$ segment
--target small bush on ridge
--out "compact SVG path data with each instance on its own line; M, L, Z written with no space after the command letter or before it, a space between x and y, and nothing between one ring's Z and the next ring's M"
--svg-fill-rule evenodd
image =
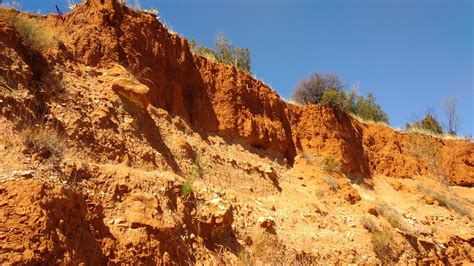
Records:
M215 44L215 48L211 49L201 45L198 45L193 39L189 43L190 49L193 54L201 56L213 61L225 64L229 64L234 66L239 69L251 73L251 62L250 51L248 48L244 48L234 47L229 41L222 33L218 33L216 39Z
M415 129L419 129L426 130L432 133L437 134L443 134L442 126L441 125L437 119L433 116L429 114L425 114L427 115L420 121L414 122L413 124L407 123L406 124L406 129L408 130Z
M366 120L377 122L383 122L388 123L388 116L375 101L374 95L370 92L367 95L367 97L360 95L354 90L347 94L345 90L346 87L337 74L331 73L313 73L313 74L299 82L294 91L293 96L293 100L298 103L309 104L319 104L332 107L347 112L352 113Z

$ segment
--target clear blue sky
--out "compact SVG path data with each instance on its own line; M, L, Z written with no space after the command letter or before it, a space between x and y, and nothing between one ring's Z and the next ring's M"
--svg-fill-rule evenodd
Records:
M438 115L442 117L441 102L452 95L458 97L458 110L462 120L460 134L474 134L473 41L473 3L469 0L377 0L348 1L247 0L141 0L141 8L156 8L162 20L180 34L201 44L212 47L217 32L221 31L237 46L250 47L253 73L268 84L285 98L289 98L297 81L313 72L334 72L339 74L346 83L359 82L361 94L371 90L384 110L388 113L391 126L404 127L406 121L423 115L428 106L438 107ZM39 8L43 13L51 11L56 3L65 9L65 1L45 1L21 0L21 9L33 12Z

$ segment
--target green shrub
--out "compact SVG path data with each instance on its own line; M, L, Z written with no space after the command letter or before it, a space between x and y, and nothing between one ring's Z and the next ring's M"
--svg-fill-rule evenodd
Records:
M248 48L244 48L234 47L229 41L222 33L218 33L216 39L215 44L215 48L211 49L201 45L198 45L193 39L189 43L190 49L194 55L202 56L212 61L232 65L241 70L251 73L251 62L250 51Z
M192 192L193 188L193 184L197 178L202 178L205 172L205 162L204 162L199 154L197 154L193 162L192 173L187 176L186 181L183 185L181 191L181 195L185 196Z
M344 84L337 74L331 73L314 73L306 79L304 79L298 83L293 94L293 100L298 103L307 104L319 104L329 106L343 111L352 113L360 117L365 120L388 123L388 115L381 109L380 105L376 104L374 95L370 92L368 93L366 98L359 94L354 90L349 93L346 93Z
M342 81L337 74L333 73L313 73L308 77L300 81L297 85L293 93L292 99L297 103L308 104L317 104L321 102L323 95L326 91L332 91L339 92L344 89L344 85Z
M434 134L443 134L442 126L441 125L437 119L432 115L428 114L426 114L426 116L420 121L414 122L413 124L407 123L406 124L406 129L409 130L414 129L418 129L425 130Z
M182 196L186 196L192 192L193 190L194 177L190 176L188 176L185 183L183 185L181 191Z
M320 104L327 106L330 106L337 109L345 111L348 111L347 101L347 97L345 92L343 91L339 91L332 89L324 92L321 99Z
M365 99L363 96L359 95L353 90L348 96L348 98L346 102L348 106L346 108L347 111L352 113L366 120L378 122L383 122L388 123L388 115L383 111L379 105L375 103L375 98L371 92L367 92L367 96Z

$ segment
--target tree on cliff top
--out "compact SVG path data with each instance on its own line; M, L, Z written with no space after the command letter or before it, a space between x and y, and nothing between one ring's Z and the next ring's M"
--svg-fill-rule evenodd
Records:
M293 101L304 104L319 104L332 107L347 112L352 113L366 120L388 123L388 116L375 101L374 95L370 92L368 93L366 97L358 94L356 90L353 90L349 93L344 92L346 87L340 77L334 73L313 73L307 78L300 81L297 85L293 94Z

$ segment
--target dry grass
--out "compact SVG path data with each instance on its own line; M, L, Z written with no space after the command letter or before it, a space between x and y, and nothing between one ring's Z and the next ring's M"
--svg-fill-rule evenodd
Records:
M315 161L316 159L313 155L313 154L307 151L306 151L302 153L302 157L307 161L305 162L311 163Z
M323 189L320 189L316 190L316 197L320 199L321 199L325 197L325 191Z
M361 219L361 223L368 231L372 233L379 232L381 231L381 229L373 217L368 215L364 215Z
M372 216L368 215L364 215L361 219L361 224L370 232L373 249L377 256L381 261L386 261L390 260L391 256L391 248L390 244L393 240L393 235L389 228L380 227ZM385 215L388 215L388 220L392 222L399 218L394 218L393 212L397 212L390 209L389 205L382 206L385 212Z
M218 63L218 61L216 55L214 51L203 46L197 45L193 45L195 46L191 48L191 52L196 56L200 56L205 58L208 60Z
M262 263L274 265L282 262L284 258L288 258L288 254L285 254L286 249L277 236L264 231L257 234L254 239L252 246L247 250L243 250L239 253L239 257L245 265L262 265Z
M259 234L257 234L250 249L240 251L238 255L243 265L315 265L319 263L318 258L310 254L297 252L283 245L278 236L264 231Z
M322 157L320 161L320 168L323 170L328 171L332 171L337 172L341 171L341 163L335 160L334 158L330 157Z
M431 131L420 128L412 127L408 129L404 130L399 128L395 128L386 123L378 121L374 121L365 119L357 115L352 113L348 113L351 117L362 123L372 125L381 125L389 128L395 131L404 133L413 134L419 134L436 138L446 140L460 140L471 141L472 143L473 139L472 136L466 135L468 136L459 136L451 134L438 134L434 133Z
M380 231L372 232L371 235L371 240L373 247L375 253L377 254L378 258L384 261L388 260L390 257L391 249L390 244L393 240L393 236L391 232L387 229L386 230L385 228Z
M404 217L395 209L391 206L385 203L382 203L377 206L377 210L392 226L408 233L413 233L412 229L406 221Z
M415 154L424 161L432 173L433 173L438 177L443 177L443 172L440 166L440 151L438 146L431 140L419 135L412 135L410 141L410 147L413 153Z
M469 209L461 203L455 198L451 196L452 197L449 197L441 193L432 190L420 184L417 186L417 190L425 194L430 196L438 202L440 206L443 206L460 214L468 217L472 219L473 218L471 213Z
M302 106L305 104L302 104L293 100L294 99L290 99L282 98L282 99L285 103L297 106Z
M15 28L20 34L22 38L22 44L37 52L41 52L56 44L58 41L51 32L41 27L41 21L37 18L24 16L22 15L13 16L12 23Z
M360 122L365 124L376 125L380 125L393 129L390 125L384 122L380 121L375 121L368 119L366 119L358 115L353 113L347 112L350 116Z
M20 136L27 148L36 153L50 162L56 165L63 160L63 153L66 147L66 140L65 136L59 133L57 129L50 127L48 127L44 124L37 125L29 125L22 128L20 132Z
M340 187L339 183L333 178L333 177L328 175L324 179L324 181L329 187L332 191L336 191L341 188Z
M451 134L437 134L429 130L427 130L420 128L415 127L411 127L411 128L406 130L405 132L411 134L415 134L413 135L419 134L432 137L435 138L447 140L460 140L473 141L472 137L465 136L465 137L455 135Z

